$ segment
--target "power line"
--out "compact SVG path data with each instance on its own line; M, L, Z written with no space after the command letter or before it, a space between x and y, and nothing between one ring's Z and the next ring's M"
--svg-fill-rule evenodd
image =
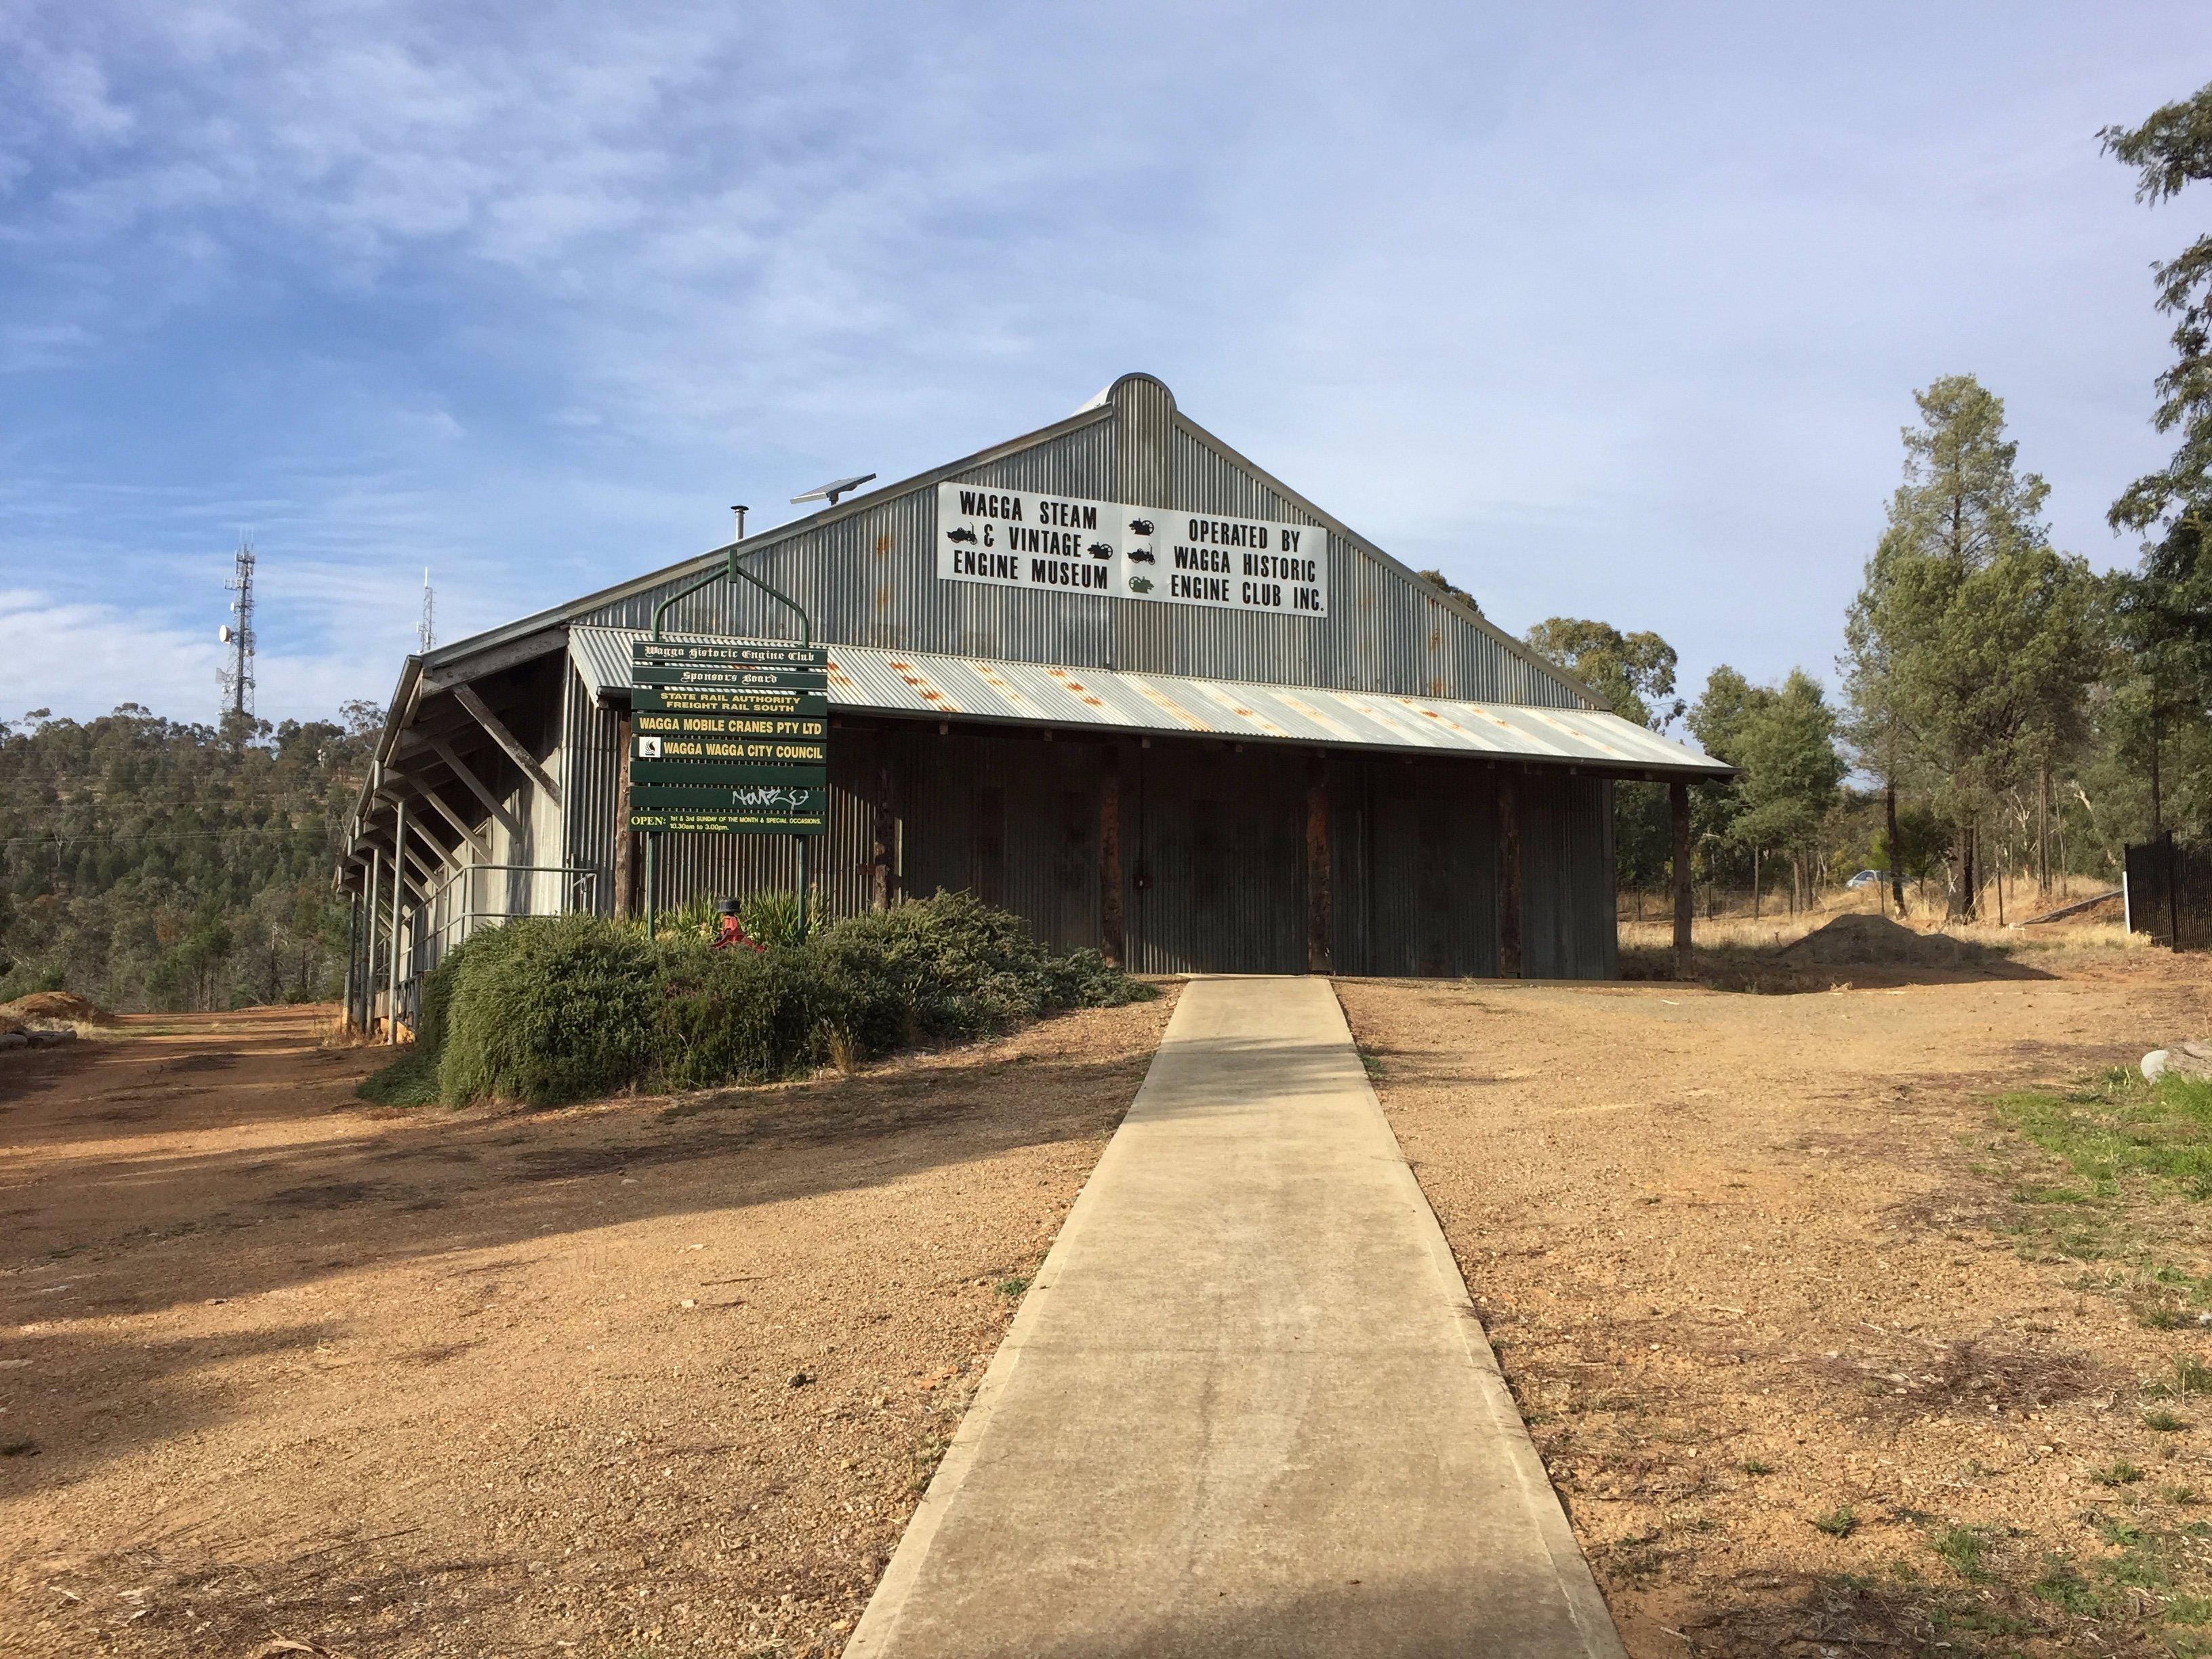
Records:
M169 801L167 811L221 811L225 807L247 807L251 805L272 805L287 801L299 801L301 807L316 806L316 799L307 789L283 794L224 794L221 796L189 796L182 801ZM61 812L76 806L94 811L118 801L146 801L146 797L125 789L113 793L76 797L67 801L19 801L25 807L51 807ZM337 792L350 799L362 786L353 782ZM0 782L0 791L8 786Z
M0 839L0 846L24 846L47 847L72 844L228 838L290 833L319 828L326 831L335 827L337 820L324 820L319 824L269 826L201 831L163 831L113 835L46 835L17 836Z

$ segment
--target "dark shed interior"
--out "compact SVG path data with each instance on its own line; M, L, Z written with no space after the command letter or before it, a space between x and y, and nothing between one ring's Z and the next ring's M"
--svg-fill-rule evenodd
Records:
M1292 744L1097 735L930 721L832 717L830 828L817 848L812 879L830 914L851 914L898 897L962 890L1018 914L1057 948L1098 948L1137 972L1230 971L1487 977L1502 972L1509 884L1519 898L1522 975L1541 977L1609 977L1616 970L1610 782L1578 773L1461 758L1330 752ZM789 837L666 835L658 852L658 903L795 886L798 850ZM611 906L628 915L641 906L642 856L617 856L617 813L606 811L584 861L627 869ZM615 714L603 713L609 773L621 748ZM1518 854L1510 884L1501 852L1510 827Z

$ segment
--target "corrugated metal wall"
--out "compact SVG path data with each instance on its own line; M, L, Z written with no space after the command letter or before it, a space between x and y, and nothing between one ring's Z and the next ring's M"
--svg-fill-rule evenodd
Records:
M1127 966L1139 972L1220 971L1304 973L1308 966L1304 753L1285 749L1236 750L1224 744L1160 742L1134 751L1133 763L1124 766L1123 825Z
M1522 775L1521 842L1523 862L1523 974L1530 978L1610 978L1617 976L1617 917L1613 834L1612 783L1603 779L1539 772Z
M1498 970L1498 812L1494 771L1474 763L1349 757L1337 763L1332 775L1334 909L1340 971L1387 975L1454 976L1495 975Z
M829 914L855 915L874 902L877 803L885 800L893 895L965 890L1022 916L1059 950L1101 945L1099 823L1106 743L1018 731L938 730L927 723L858 726L832 720L830 832L815 842L815 888ZM1204 741L1118 741L1126 961L1137 972L1305 972L1309 908L1304 837L1307 750ZM1478 761L1336 755L1329 762L1333 955L1338 972L1419 976L1492 975L1498 970L1498 771ZM1611 977L1616 970L1609 784L1582 776L1521 773L1524 971L1532 977ZM780 836L664 836L657 858L659 904L795 887L796 844ZM571 698L570 863L613 866L614 717L579 696ZM611 881L599 884L600 908L611 904Z
M619 750L616 713L596 702L571 663L565 674L562 709L563 795L565 816L561 863L607 872L598 881L595 907L600 914L611 914L613 905L612 878L614 842L619 815L621 775L627 759Z
M1330 532L1329 616L1316 620L1097 597L1017 591L939 579L936 569L936 497L933 484L875 503L750 556L749 568L807 607L820 640L918 651L1565 708L1586 706L1576 693L1357 541ZM1121 380L1095 419L959 473L962 481L1309 524L1314 517L1229 457L1176 413L1168 388L1145 376ZM680 630L780 637L791 632L791 617L751 587L717 584L671 611L669 625ZM610 604L579 621L619 626L647 627L654 604L696 578L688 574Z
M1096 744L956 732L941 737L925 728L883 734L895 757L896 814L902 837L902 890L915 896L963 889L1025 918L1036 935L1061 951L1100 945L1099 789L1101 747Z

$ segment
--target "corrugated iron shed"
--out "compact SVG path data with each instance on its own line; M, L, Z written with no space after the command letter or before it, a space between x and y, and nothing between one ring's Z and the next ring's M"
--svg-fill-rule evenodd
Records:
M1718 778L1730 774L1728 766L1608 712L1496 704L1303 685L1291 686L900 651L836 643L828 647L832 709L1000 724L1099 726L1132 732L1321 745L1352 750L1471 756L1638 775ZM633 641L648 637L645 630L577 626L569 634L570 657L593 697L627 697Z

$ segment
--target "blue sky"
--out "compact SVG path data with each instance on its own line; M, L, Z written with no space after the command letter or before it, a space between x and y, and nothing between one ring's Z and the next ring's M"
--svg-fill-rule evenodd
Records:
M1060 416L1127 369L1160 374L1188 412L1411 564L1441 566L1512 632L1557 613L1658 629L1680 649L1690 694L1717 661L1767 678L1801 664L1832 679L1843 613L1894 483L1914 386L1971 371L2005 398L2024 464L2048 477L2058 543L2104 565L2134 557L2102 523L2112 495L2163 452L2146 418L2167 329L2152 310L2148 267L2202 228L2207 199L2144 209L2094 138L2212 75L2212 10L2189 4L1718 5L515 6L0 0L0 718L40 705L85 716L130 698L184 718L211 715L228 559L240 530L261 552L261 711L305 715L390 690L431 566L447 639L717 544L736 499L772 524L799 490L843 472L901 476Z

